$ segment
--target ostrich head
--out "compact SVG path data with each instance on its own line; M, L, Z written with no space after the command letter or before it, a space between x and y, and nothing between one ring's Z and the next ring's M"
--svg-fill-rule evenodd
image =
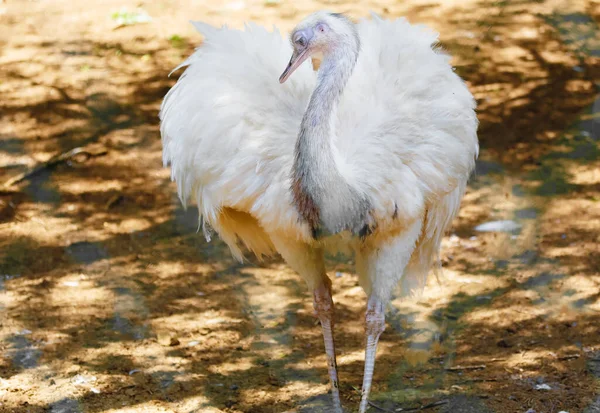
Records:
M297 68L308 58L316 54L322 54L325 60L330 56L340 53L351 54L355 62L360 48L360 42L358 34L354 24L348 18L343 15L321 11L310 15L301 22L296 27L291 33L290 38L293 48L293 53L289 63L285 70L279 78L280 83L284 83Z

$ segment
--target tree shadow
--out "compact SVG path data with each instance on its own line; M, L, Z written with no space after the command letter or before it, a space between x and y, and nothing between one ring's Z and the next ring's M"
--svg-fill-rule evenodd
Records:
M310 300L301 281L277 261L235 263L222 242L206 243L197 232L198 216L196 209L182 210L166 173L161 172L157 112L161 99L176 80L165 77L173 65L162 55L170 46L163 42L159 48L145 47L142 39L111 43L82 39L62 43L31 41L28 48L61 48L63 56L90 59L73 72L80 74L103 68L109 76L87 76L79 86L44 78L23 69L29 61L15 61L0 67L0 77L15 88L0 104L5 120L21 127L1 134L2 181L57 153L94 143L108 148L108 154L79 164L62 164L31 177L10 192L0 192L0 260L1 292L7 297L0 308L9 321L2 327L5 350L0 365L0 376L7 381L44 365L49 374L33 386L50 388L55 380L58 394L74 394L49 404L34 401L8 407L16 412L67 410L97 412L159 402L181 407L190 399L198 400L196 412L212 408L234 411L272 413L295 409L304 412L328 411L329 399L320 330L310 313ZM410 326L417 310L392 310L377 364L375 397L388 410L406 406L405 399L427 401L445 390L452 402L440 411L498 408L500 398L516 412L532 397L531 408L549 412L558 397L565 408L579 408L595 391L579 362L590 360L584 351L597 323L597 315L581 311L598 302L598 293L576 294L561 303L578 311L561 316L535 312L554 303L553 290L571 275L543 270L521 280L509 280L533 266L545 264L534 249L487 266L463 257L450 264L453 270L507 282L482 294L454 293L430 312L432 328ZM597 97L598 72L587 52L574 59L553 59L553 54L569 54L552 27L541 33L542 16L523 22L528 7L545 1L481 2L476 11L457 8L449 13L448 28L471 31L475 36L443 38L443 46L457 57L457 72L465 77L478 99L482 156L470 190L477 192L489 186L488 178L526 171L528 181L540 182L531 192L542 197L599 193L598 184L574 184L572 167L598 161L597 135L562 134ZM348 357L340 367L345 405L357 404L362 371L362 323L364 302L356 295L337 303L338 327L336 334L341 356ZM556 358L539 356L536 363L549 365L547 381L561 390L553 398L532 390L536 367L510 364L517 353L556 353ZM99 395L84 387L76 394L70 381L81 372L98 376ZM474 235L473 226L489 216L478 210L454 227L463 239ZM427 352L438 345L442 352L428 354L423 364L405 364L405 346ZM532 313L507 326L484 311L511 314ZM482 371L452 372L445 368L464 363L486 363ZM65 68L41 57L33 63L52 73ZM435 12L435 4L418 5L411 13L422 16ZM594 232L574 229L570 234L575 239L593 239ZM560 260L573 267L580 258L575 255L563 255ZM564 247L560 234L552 234L545 242ZM533 38L512 35L522 29L537 30ZM515 194L530 191L519 182L510 188ZM593 267L584 267L578 273L589 278L595 275ZM28 101L18 92L26 88L36 95ZM579 359L560 359L579 348ZM481 400L479 396L496 392L503 397ZM567 387L571 382L582 382L581 390ZM338 286L353 286L352 281L336 280ZM525 220L533 210L519 209ZM139 61L147 62L144 70L136 68ZM544 212L535 208L533 219Z

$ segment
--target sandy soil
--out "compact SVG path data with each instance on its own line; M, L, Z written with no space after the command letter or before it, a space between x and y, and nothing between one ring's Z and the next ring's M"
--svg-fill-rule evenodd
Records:
M157 113L161 99L175 80L166 74L202 41L186 21L196 19L239 27L248 20L289 30L305 14L320 8L344 11L357 18L373 10L387 17L405 16L440 30L443 46L455 56L454 63L478 100L482 154L459 217L444 244L445 284L432 283L422 297L394 301L380 347L371 412L404 410L438 402L427 412L600 412L600 136L598 88L600 80L600 2L587 0L444 1L440 3L421 0L352 2L341 0L287 2L245 0L225 2L191 1L7 1L0 5L0 184L72 148L81 147L87 152L62 161L0 191L0 412L327 412L327 376L320 332L312 316L310 299L300 278L280 262L236 264L219 240L208 244L196 233L197 213L180 207L167 170L162 168ZM348 407L356 408L362 376L362 323L365 300L353 274L352 261L330 260L339 323L336 332L343 399ZM153 21L118 28L111 14L124 6L144 9ZM509 219L520 227L512 232L477 232L477 224Z

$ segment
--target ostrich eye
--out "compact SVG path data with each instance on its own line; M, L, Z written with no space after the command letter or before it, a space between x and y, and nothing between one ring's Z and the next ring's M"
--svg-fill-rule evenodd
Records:
M316 27L316 30L321 33L325 33L327 31L328 27L323 23L319 23Z

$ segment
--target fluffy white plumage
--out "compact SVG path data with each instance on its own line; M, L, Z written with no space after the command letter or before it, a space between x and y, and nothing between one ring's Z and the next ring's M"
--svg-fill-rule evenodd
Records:
M301 22L292 33L292 47L277 33L249 24L244 31L214 28L202 23L193 23L205 37L204 44L181 65L188 68L165 98L160 112L164 162L171 165L182 203L195 200L205 223L214 228L236 256L242 260L240 242L259 257L276 251L307 281L322 328L335 413L341 413L333 332L333 300L323 258L323 248L347 247L354 251L360 282L369 297L367 305L365 366L360 413L366 413L372 380L378 339L385 328L385 307L400 279L406 292L423 285L431 265L437 262L442 237L456 214L478 151L475 101L462 80L452 71L448 57L436 49L437 35L424 27L410 25L406 20L386 21L374 16L355 25L343 16L319 11ZM325 57L318 75L302 60L319 52ZM293 57L279 80L289 82L281 86L277 78L291 53ZM335 233L321 240L322 234Z
M316 81L316 75L309 63L302 65L285 85L280 85L277 79L293 50L277 31L270 32L254 24L247 25L244 31L213 27L196 21L195 26L205 37L204 44L179 67L188 68L165 98L160 112L164 163L170 165L182 202L195 201L203 218L228 244L235 256L242 259L238 239L258 255L273 253L270 234L281 234L309 243L315 243L307 226L300 218L292 202L290 175L299 125ZM371 20L362 20L357 25L362 47L356 66L344 91L337 114L335 145L339 153L338 164L345 178L372 195L374 215L379 223L379 240L405 229L414 220L423 220L423 231L403 280L408 289L422 284L430 266L436 259L442 235L456 214L478 151L474 100L463 82L452 70L447 56L436 49L438 35L424 26L410 24L404 19L388 21L375 17ZM374 287L386 298L402 274L398 274L380 286L362 282L368 293ZM346 237L342 243L338 236L335 245L354 242ZM249 213L254 220L237 212Z

